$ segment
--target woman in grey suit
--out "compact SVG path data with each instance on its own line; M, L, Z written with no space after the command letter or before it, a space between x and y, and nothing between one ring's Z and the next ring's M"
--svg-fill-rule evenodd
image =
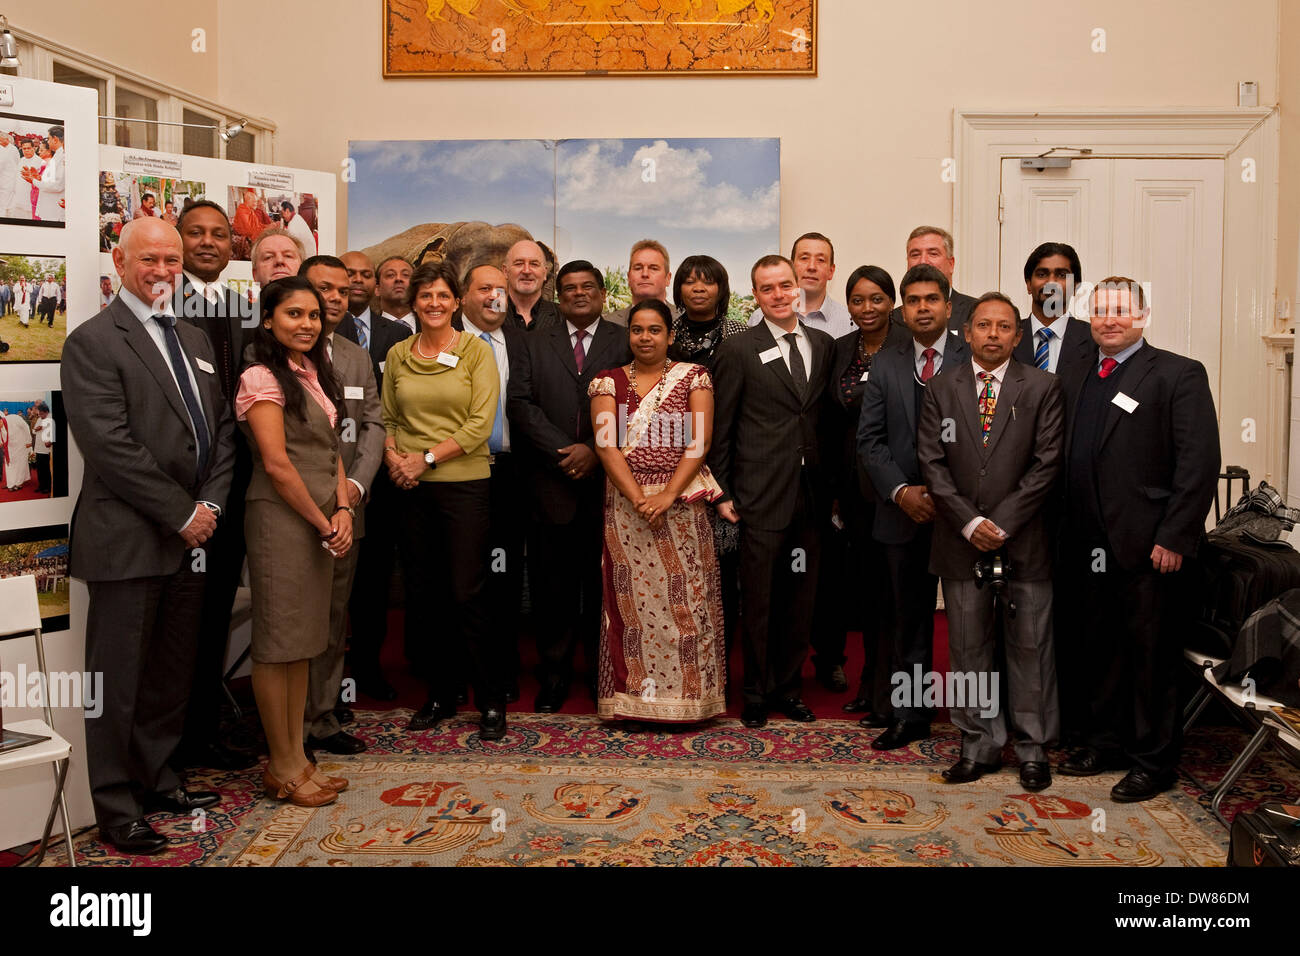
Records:
M255 469L248 489L245 528L252 595L252 684L271 755L262 781L269 796L311 808L333 802L348 781L322 775L304 754L303 729L310 660L325 650L328 640L333 560L344 556L352 545L352 519L346 475L339 453L338 414L343 398L332 370L321 325L323 302L313 285L304 278L290 277L271 282L261 290L261 323L253 335L253 363L242 373L235 403L235 416L250 440Z

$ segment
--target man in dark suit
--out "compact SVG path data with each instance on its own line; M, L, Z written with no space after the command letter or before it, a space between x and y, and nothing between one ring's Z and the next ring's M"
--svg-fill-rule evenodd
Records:
M182 739L175 759L182 765L242 770L256 763L256 753L229 745L220 726L223 674L232 613L245 559L244 524L244 499L252 473L252 457L243 435L236 429L234 467L224 519L206 546L207 564L198 649ZM215 355L216 375L228 405L233 406L245 345L254 325L253 310L245 298L220 280L232 254L231 227L224 210L212 201L201 200L186 206L177 224L183 247L183 270L174 305L177 318L205 332Z
M382 459L385 434L381 405L368 353L358 345L336 334L337 326L347 313L348 276L343 261L331 255L316 255L304 261L298 273L314 285L325 303L321 331L327 336L330 359L343 394L343 407L340 411L340 454L349 486L349 506L354 520L353 541L363 540L366 532L364 501ZM304 724L306 746L338 754L356 754L365 750L365 742L343 730L335 710L340 698L348 622L348 601L352 591L358 551L354 546L343 558L335 560L330 605L330 635L326 650L311 661Z
M794 308L799 293L794 265L784 256L770 255L759 259L750 272L754 296L765 317L743 333L724 339L718 350L715 368L715 420L709 464L723 490L717 511L725 520L740 524L740 586L741 628L744 657L744 725L763 727L771 707L800 722L816 719L801 697L801 669L809 646L820 555L821 526L829 514L821 421L834 343L829 335L801 324Z
M507 322L518 331L531 331L559 321L557 305L546 298L545 293L548 271L548 259L540 244L532 240L524 239L513 244L507 252L503 269L507 278Z
M159 853L168 843L142 817L156 809L183 815L218 802L218 794L186 791L167 763L180 737L194 663L203 590L204 545L212 536L229 489L233 457L233 421L218 379L214 353L205 335L174 317L170 294L182 268L182 242L173 227L159 219L143 219L126 224L112 258L123 283L115 302L69 334L62 354L61 379L69 426L86 461L82 487L71 525L71 574L88 582L90 600L86 636L86 670L104 674L103 714L86 722L87 758L93 802L102 840L126 853Z
M948 329L959 337L963 334L964 325L976 300L972 297L956 291L951 286L955 263L953 238L948 231L937 226L921 225L911 231L906 246L906 261L908 269L924 264L932 265L943 274L948 284L951 308ZM891 321L897 324L905 324L901 305L891 313Z
M528 492L520 476L506 409L512 358L527 346L524 335L507 319L507 277L494 263L472 263L462 278L461 312L453 324L483 340L492 349L497 365L501 386L499 404L489 440L490 496L489 568L488 587L492 633L500 646L508 674L506 702L518 701L519 647L525 544L529 530Z
M533 536L529 543L530 567L536 571L530 589L538 622L539 691L534 707L542 713L558 712L568 695L575 645L583 644L593 701L602 597L600 570L603 533L603 472L596 457L587 386L603 370L630 362L631 354L625 330L601 319L605 297L602 273L589 262L577 259L562 266L557 277L559 320L529 333L526 348L511 356L508 411L515 451L520 455L524 484L532 490L534 510Z
M1079 256L1073 247L1065 243L1045 242L1031 252L1024 266L1024 276L1031 303L1031 314L1020 322L1021 335L1014 354L1017 361L1056 374L1061 374L1072 365L1089 363L1096 352L1089 323L1071 316L1068 311L1071 299L1082 281Z
M379 659L387 630L390 587L398 541L399 520L396 493L386 468L379 469L370 485L370 492L363 504L366 533L355 549L357 562L349 607L352 626L349 659L359 692L378 701L395 701L398 693L384 677ZM370 355L376 388L381 390L388 349L413 334L406 325L375 314L369 306L376 287L375 269L363 252L349 251L341 257L350 277L349 312L339 323L334 334L362 346ZM413 647L414 635L407 635L406 647Z
M1059 720L1052 638L1051 545L1043 506L1054 487L1061 462L1064 426L1063 397L1058 378L1010 357L1020 335L1018 310L1005 295L991 291L977 300L964 334L973 358L931 381L923 400L917 438L919 467L936 510L930 570L942 578L949 633L950 671L967 677L964 700L947 700L953 721L963 733L961 757L943 776L948 783L966 783L999 769L1009 727L1014 733L1022 787L1036 793L1052 782L1046 752L1058 736ZM998 670L995 647L999 602L1005 651L1009 719L1001 710L1000 685L989 678ZM1000 599L992 583L977 582L976 565L991 569L990 559L1002 559L1008 570Z
M1087 684L1092 690L1092 712L1086 734L1087 746L1059 765L1062 775L1090 776L1108 769L1130 769L1111 791L1112 800L1129 803L1148 799L1174 786L1181 739L1176 682L1187 606L1184 564L1194 557L1215 492L1220 461L1216 413L1206 371L1200 362L1146 344L1142 336L1151 314L1141 285L1125 277L1110 277L1099 282L1091 301L1091 323L1098 359L1063 376L1067 405L1064 570L1076 584L1067 597L1079 629L1074 639L1086 643Z
M878 353L864 394L858 433L858 452L867 473L881 500L875 514L872 538L885 547L893 612L894 641L893 672L912 676L918 666L924 674L932 670L934 617L938 582L929 570L935 508L919 469L916 440L921 403L926 387L936 375L969 363L969 351L963 338L948 330L951 308L947 279L938 268L923 263L908 270L899 286L904 320L912 335L910 342ZM895 749L930 736L931 710L894 697L892 724L871 743L876 750Z

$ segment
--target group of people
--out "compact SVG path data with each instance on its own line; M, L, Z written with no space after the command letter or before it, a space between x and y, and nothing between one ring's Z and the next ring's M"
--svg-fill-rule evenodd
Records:
M66 283L59 281L54 274L48 274L31 283L23 275L11 282L0 282L0 319L15 314L21 327L28 328L34 312L39 326L43 323L53 328L56 314L66 315Z
M0 131L0 217L34 221L65 221L64 197L66 178L64 145L65 131L61 125L48 127L46 135Z
M38 494L45 496L52 494L52 479L51 458L56 439L54 422L47 403L42 400L30 404L23 414L12 412L0 414L0 485L12 492L21 491L35 476Z
M1012 737L1027 790L1051 785L1045 750L1066 732L1082 746L1058 769L1083 775L1125 766L1115 800L1146 799L1170 787L1179 744L1173 684L1180 567L1193 556L1218 473L1217 421L1203 366L1142 341L1149 310L1141 284L1114 275L1096 284L1085 319L1067 314L1083 272L1073 248L1047 242L1025 262L1028 316L1001 292L973 298L952 290L953 240L939 227L919 226L906 241L907 270L898 284L879 266L855 268L836 303L834 245L816 232L755 263L748 278L758 307L748 325L727 317L732 280L716 258L693 254L672 270L667 249L650 238L634 244L628 268L633 305L606 314L604 276L585 259L550 270L543 248L525 239L499 255L460 264L311 254L283 227L263 228L250 250L258 308L221 283L235 232L220 205L198 201L172 227L156 218L129 223L113 255L122 291L69 337L63 356L64 402L87 467L72 531L72 573L90 583L86 668L115 675L103 716L87 726L92 792L104 840L130 853L158 852L166 843L142 818L151 809L187 814L219 798L182 787L177 767L251 765L255 756L222 740L218 698L231 606L246 556L253 603L253 687L268 746L266 793L308 807L334 802L348 781L320 772L311 752L360 753L366 743L342 729L351 716L339 697L346 655L361 693L384 702L397 696L380 667L394 561L406 582L404 652L428 690L409 730L430 730L473 696L482 740L502 739L519 687L519 639L525 578L537 644L538 712L559 711L576 683L585 683L601 717L690 724L726 711L728 639L742 642L743 724L758 729L774 709L799 722L816 719L801 697L801 670L811 648L818 680L843 692L846 634L862 632L866 662L848 712L861 712L881 751L929 736L933 701L899 686L929 676L938 578L943 579L953 671L972 678L1005 672L1006 699L947 701L963 736L962 757L944 776L956 785L996 771ZM161 282L176 288L170 301L150 293Z

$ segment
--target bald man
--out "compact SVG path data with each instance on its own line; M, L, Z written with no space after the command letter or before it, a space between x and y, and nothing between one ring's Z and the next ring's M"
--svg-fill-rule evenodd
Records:
M86 753L93 803L102 841L128 854L154 854L166 848L168 841L145 822L144 814L159 811L185 816L219 801L217 793L186 791L168 761L180 737L193 670L204 587L204 545L212 535L227 498L233 464L233 420L216 371L216 358L206 334L187 322L177 322L171 302L184 257L177 229L159 219L140 219L126 224L112 259L122 280L120 294L102 311L72 331L64 345L61 378L68 423L84 458L84 478L70 533L71 574L86 581L89 591L85 667L104 676L103 713L85 721Z
M549 268L545 253L539 244L531 240L519 240L507 251L503 270L507 279L508 301L506 321L521 330L530 331L560 320L557 305L543 296Z

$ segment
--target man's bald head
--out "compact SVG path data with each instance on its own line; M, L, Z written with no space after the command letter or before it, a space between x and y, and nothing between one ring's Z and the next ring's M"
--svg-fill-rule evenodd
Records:
M159 218L141 218L126 223L121 233L119 242L112 254L114 265L122 279L122 286L146 304L170 296L182 267L183 253L181 237L172 225Z

